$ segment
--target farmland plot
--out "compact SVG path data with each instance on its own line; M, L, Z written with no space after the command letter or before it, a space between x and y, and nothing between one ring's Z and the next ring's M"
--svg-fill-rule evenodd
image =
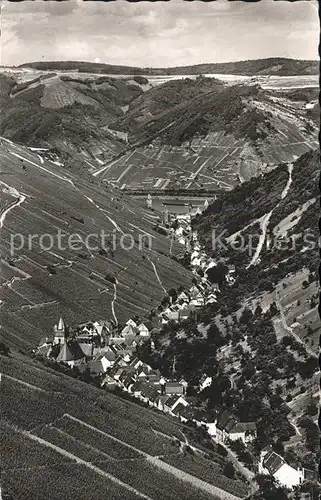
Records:
M186 500L195 500L195 498L202 500L207 500L215 498L215 497L189 485L181 481L165 471L159 470L154 466L146 461L140 461L120 462L105 462L99 466L114 475L120 479L129 483L130 485L146 494L155 500L176 500L179 498ZM170 485L170 488L166 487Z

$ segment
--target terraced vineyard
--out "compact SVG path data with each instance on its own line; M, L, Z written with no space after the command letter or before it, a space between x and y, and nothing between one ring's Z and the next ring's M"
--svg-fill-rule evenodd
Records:
M66 172L63 168L46 161L42 163L36 154L4 140L0 150L2 170L1 181L4 187L9 186L17 191L22 201L8 210L12 203L17 201L17 195L9 197L3 209L3 224L1 232L1 252L3 267L8 270L9 276L0 289L0 299L2 303L2 323L1 336L8 344L17 342L22 349L34 345L45 332L49 333L58 316L63 315L69 324L76 324L89 319L112 318L120 322L135 314L144 315L161 302L165 290L182 284L188 285L192 278L191 273L171 259L170 252L174 255L181 251L181 245L175 242L172 248L169 239L153 230L157 217L153 212L136 205L116 190L106 190L99 187L97 182L82 180ZM76 245L68 245L68 237L76 233ZM101 252L102 244L110 247L111 251ZM58 234L65 234L59 244ZM22 168L22 160L26 167L26 172ZM87 237L88 245L84 245ZM114 312L111 306L113 300Z
M204 458L198 453L194 455L195 472L180 466L181 447L177 443L178 436L183 441L185 427L167 416L141 407L59 373L54 372L33 360L20 354L13 354L10 358L0 357L2 399L4 403L1 428L4 448L1 476L3 491L10 492L16 498L40 498L54 488L56 492L48 498L69 499L81 491L82 498L90 498L87 481L96 486L95 493L108 490L109 498L140 498L173 500L178 498L210 500L215 499L237 500L246 494L246 486L240 481L223 480L221 467L214 461ZM177 463L172 468L163 461L161 457L178 457ZM196 469L207 463L208 471L200 480ZM32 496L32 489L36 483L38 496ZM59 486L53 487L59 476ZM17 374L17 367L21 367L21 372ZM155 428L164 434L155 433ZM220 463L225 460L220 456ZM211 467L215 473L210 473Z
M112 126L128 132L129 142L133 145L129 151L100 169L96 175L128 189L189 189L201 188L210 189L220 188L229 190L254 176L267 172L282 162L289 162L317 146L317 128L306 112L304 102L299 108L297 101L293 102L289 97L276 97L273 91L263 91L257 87L248 87L236 86L206 93L187 102L161 112L157 109L153 117L149 115L156 103L147 101L149 92L131 104L128 114ZM146 99L145 108L139 103Z

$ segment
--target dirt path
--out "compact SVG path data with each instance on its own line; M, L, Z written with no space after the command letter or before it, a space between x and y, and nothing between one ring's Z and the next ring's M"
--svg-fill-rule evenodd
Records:
M259 237L259 241L254 254L252 258L250 263L247 265L246 269L256 264L259 258L262 249L266 238L266 234L270 219L273 212L273 210L272 210L267 214L266 214L261 218L260 223L260 227L261 233Z
M4 186L12 196L16 197L17 199L11 203L8 207L3 210L0 215L0 229L3 227L5 220L6 217L11 210L16 207L21 205L25 200L26 196L20 193L14 188L1 181L0 180L0 184Z
M158 274L157 270L155 265L149 257L148 255L147 258L150 262L154 270L154 272L158 282L163 290L166 295L167 293L167 291L163 285Z

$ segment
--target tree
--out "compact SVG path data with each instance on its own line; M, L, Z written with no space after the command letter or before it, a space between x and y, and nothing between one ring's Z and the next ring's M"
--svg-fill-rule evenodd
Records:
M174 302L177 300L177 293L176 289L172 288L168 291L168 295L171 299L173 303Z
M258 494L255 498L266 500L287 500L288 498L287 494L285 489L280 486L273 476L264 475L260 474L255 477L257 484L258 482L259 490Z
M258 304L255 310L255 316L259 317L261 316L263 311L261 306L262 305Z
M312 403L307 406L307 410L306 410L308 415L313 416L317 414L318 412L318 408L316 404Z
M247 325L252 319L253 318L253 314L252 311L245 307L240 318L240 323Z
M9 347L5 344L2 342L0 342L0 354L7 356L9 355L10 351Z
M214 266L207 270L207 276L210 282L213 283L217 283L218 285L222 285L225 281L228 270L227 266L221 263L219 263L215 266Z
M273 317L278 314L279 311L278 310L277 306L275 302L274 302L270 305L269 312L271 316L272 317Z
M225 447L220 444L218 444L217 447L216 451L222 456L227 458L228 452Z
M230 462L228 462L224 465L223 470L223 474L227 477L231 479L234 479L235 475L235 470L234 465Z

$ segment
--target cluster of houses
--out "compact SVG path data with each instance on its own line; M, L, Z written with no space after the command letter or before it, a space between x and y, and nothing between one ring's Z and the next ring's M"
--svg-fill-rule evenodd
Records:
M53 360L59 363L67 363L71 368L76 367L80 370L88 369L94 374L103 374L114 365L116 359L121 356L132 355L136 350L136 346L150 338L150 332L147 326L141 322L137 324L134 320L129 320L120 332L112 322L103 320L94 322L89 322L78 326L76 331L70 331L66 326L63 318L60 318L58 324L54 326L52 338L42 338L34 353Z
M186 319L194 314L199 309L205 305L213 303L217 301L218 285L208 283L206 284L201 282L197 284L193 284L190 289L179 293L175 301L170 296L170 302L166 308L159 314L162 323L166 325L170 320L175 321L180 321Z
M241 439L245 444L253 440L256 436L256 428L255 423L241 423L233 416L224 412L215 419L206 411L196 406L192 397L186 396L187 383L184 379L176 380L166 380L159 371L138 359L135 352L137 345L150 337L150 331L144 323L137 323L132 319L128 320L123 329L115 335L117 331L111 322L105 321L90 322L79 326L75 332L70 332L61 317L58 324L54 326L52 339L42 339L35 353L54 360L59 363L64 363L72 368L76 367L81 371L89 370L91 374L99 376L101 381L101 386L111 390L117 387L150 406L179 419L182 422L192 421L199 426L204 426L212 437L221 443L231 440ZM205 375L201 381L200 391L210 383L210 378Z
M186 396L187 383L184 379L174 380L166 380L161 373L139 359L134 355L120 356L102 380L102 386L111 389L117 387L151 407L175 417L184 423L191 421L197 425L205 427L210 435L219 443L223 444L229 440L234 441L239 439L245 444L254 440L257 435L255 422L242 423L228 412L224 411L214 418L209 412L195 405L195 398Z

